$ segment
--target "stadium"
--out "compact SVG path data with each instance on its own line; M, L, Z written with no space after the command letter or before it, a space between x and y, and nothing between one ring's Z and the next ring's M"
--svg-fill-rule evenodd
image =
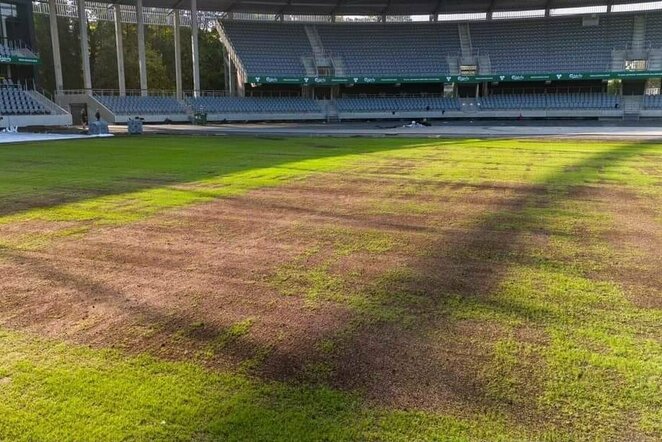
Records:
M0 441L662 441L662 2L634 0L2 0L0 10Z

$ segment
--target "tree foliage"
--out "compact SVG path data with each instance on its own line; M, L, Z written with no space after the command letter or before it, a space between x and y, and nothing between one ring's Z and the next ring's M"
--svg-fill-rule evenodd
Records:
M148 84L149 89L171 90L175 88L175 70L174 31L172 27L164 26L145 26L145 42ZM89 23L88 34L93 88L98 89L119 89L118 81L115 31L113 22L99 21ZM58 28L65 90L83 88L79 25L77 20L58 16ZM199 43L201 79L201 88L207 90L219 90L224 88L224 49L215 31L199 30ZM35 15L36 47L41 55L42 63L39 68L39 76L41 87L52 92L55 88L52 51L48 15ZM122 24L124 54L126 89L139 89L138 46L136 24ZM190 28L180 27L181 47L182 79L184 90L192 90L192 66Z

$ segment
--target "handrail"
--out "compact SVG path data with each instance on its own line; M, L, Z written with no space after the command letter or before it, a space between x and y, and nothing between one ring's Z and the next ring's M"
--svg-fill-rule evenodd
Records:
M390 94L344 94L339 98L356 99L379 98L455 98L453 97L449 97L443 94L437 93L423 93L412 93Z
M57 91L56 94L63 95L88 95L90 94L98 96L120 96L120 89L86 89L82 88L80 89L68 89ZM155 90L151 89L147 91L148 96L176 97L176 90ZM127 89L125 96L141 96L143 91L139 89Z

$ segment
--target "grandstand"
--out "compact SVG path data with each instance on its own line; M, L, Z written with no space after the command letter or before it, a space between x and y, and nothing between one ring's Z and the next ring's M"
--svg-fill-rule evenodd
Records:
M60 67L62 63L55 26L51 30L56 86L53 96L58 105L45 103L32 69L17 79L18 68L5 72L4 77L22 86L17 90L2 86L4 112L36 117L43 125L48 116L75 113L84 105L93 113L96 109L110 122L123 123L136 116L148 122L192 122L196 113L207 113L207 121L401 119L420 118L495 118L530 117L635 118L662 117L660 86L662 75L662 7L657 3L622 0L602 5L582 0L529 0L514 5L504 0L450 1L442 2L391 0L386 6L373 0L360 3L322 1L305 6L282 0L265 0L258 5L244 1L210 0L200 5L194 0L173 10L161 0L112 7L112 12L105 4L51 0L33 6L35 12L55 17L63 14L71 18L125 21L137 24L139 42L144 36L144 24L175 26L176 47L180 47L179 26L192 26L193 86L189 93L181 83L181 56L176 64L178 82L172 91L151 91L148 86L144 47L139 44L140 90L126 91L123 67L123 51L118 51L118 90L94 90L84 25L81 46L83 89L63 90ZM226 91L204 91L200 82L197 28L214 26L225 49ZM12 64L40 59L28 34L7 36L0 47L0 59ZM25 22L30 21L32 11L23 13ZM119 33L117 47L122 47Z

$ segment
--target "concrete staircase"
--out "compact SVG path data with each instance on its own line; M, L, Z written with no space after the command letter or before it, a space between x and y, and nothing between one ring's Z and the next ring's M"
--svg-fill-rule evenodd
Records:
M346 70L344 60L340 57L336 56L332 56L331 59L332 64L334 69L334 73L336 77L344 77L346 74Z
M612 50L611 71L616 72L620 72L624 70L625 66L626 50L617 49Z
M311 57L302 56L301 61L304 67L307 76L312 77L312 76L316 76L318 74L316 66L313 57Z
M458 29L460 41L462 59L473 56L473 52L471 40L470 29L468 24L459 24Z
M643 97L641 96L622 96L623 116L624 121L638 121L640 117L641 110Z
M335 100L327 100L322 103L323 107L323 112L325 113L326 117L328 123L335 123L340 122L339 115L337 107Z
M488 75L492 73L491 68L491 60L489 56L487 55L482 55L477 57L478 63L478 74L483 75Z
M634 27L632 41L632 51L635 53L642 53L646 48L646 18L643 16L634 16Z
M52 101L42 94L34 90L26 90L27 94L49 111L51 115L68 115L69 113L62 107L58 105Z
M455 56L448 56L447 59L449 70L450 75L459 75L460 71L459 70L459 57Z
M470 114L476 113L479 111L478 100L475 98L461 98L459 99L462 111L463 112Z
M325 53L323 45L320 37L316 27L311 25L304 26L304 28L310 44L312 49L313 55L315 59L316 64L319 64L319 62L322 62L325 57Z
M325 51L321 38L315 26L311 25L304 26L304 28L312 49L312 62L314 65L312 69L315 73L310 74L310 63L303 62L308 76L318 75L320 67L327 68L332 68L334 76L345 76L345 64L341 57L335 57Z

